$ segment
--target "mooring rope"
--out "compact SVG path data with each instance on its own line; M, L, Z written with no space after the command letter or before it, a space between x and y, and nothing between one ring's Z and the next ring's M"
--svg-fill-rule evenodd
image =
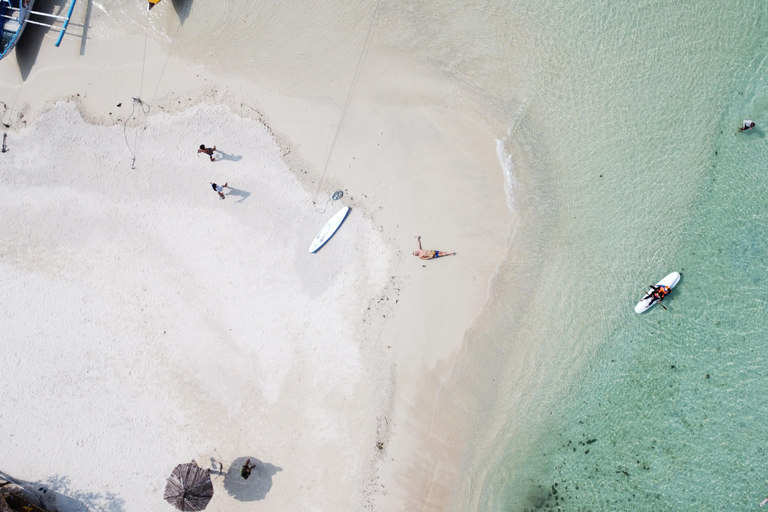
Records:
M366 35L363 46L348 93L337 127L336 131L329 150L313 200L313 205L318 212L324 212L331 200L330 195L323 210L318 210L316 200L324 181L329 163L336 143L340 133L342 125L348 110L353 94L361 73L362 68L373 38L373 33L374 24L381 0L377 0Z
M7 129L11 126L10 122L10 118L11 114L14 109L23 87L26 82L22 81L18 88L16 95L10 108L3 114L1 122L3 129L2 154L8 151L6 144L7 133ZM3 106L7 108L7 104L1 102ZM6 122L6 115L7 113L7 118L8 122Z
M149 22L149 10L147 10L147 16L145 30L145 35L144 54L142 64L142 68L140 90L139 96L133 98L133 104L132 111L124 124L124 132L126 143L133 157L131 167L135 170L135 161L137 156L139 139L138 135L141 130L137 130L136 137L134 145L135 151L131 149L127 136L127 124L134 114L137 104L140 105L142 112L145 116L149 114L150 110L158 91L168 64L175 43L182 25L181 19L171 40L171 45L166 56L166 58L151 99L149 103L143 101L141 97L143 92L144 78L146 62Z
M138 97L133 97L131 114L126 119L124 126L124 136L128 149L132 156L131 168L135 170L135 162L137 157L139 144L139 134L141 130L137 129L135 134L134 143L134 149L131 149L127 134L127 123L131 120L136 109L136 105L139 104L143 113L146 115L150 112L150 105L144 102L141 98L143 93L144 77L145 71L148 39L149 27L149 19L150 13L147 8L145 24L145 37L142 63L140 89Z

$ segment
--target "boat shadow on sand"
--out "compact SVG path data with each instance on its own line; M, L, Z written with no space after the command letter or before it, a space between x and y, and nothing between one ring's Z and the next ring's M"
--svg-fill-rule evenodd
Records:
M239 501L255 501L264 500L272 485L272 477L283 469L269 463L265 463L254 457L239 457L232 462L229 468L224 475L224 487L230 496ZM249 478L245 479L241 476L241 470L248 460L252 468Z
M46 34L51 28L27 22L14 50L22 80L26 81L36 61ZM53 14L55 8L59 6L61 2L57 0L38 0L34 5L34 11L49 14ZM36 20L40 17L32 16Z
M172 3L178 17L181 25L183 25L185 20L189 17L193 0L172 0Z

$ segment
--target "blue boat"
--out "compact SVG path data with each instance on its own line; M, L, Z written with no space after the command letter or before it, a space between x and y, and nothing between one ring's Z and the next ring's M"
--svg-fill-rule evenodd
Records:
M0 0L0 29L2 36L0 43L0 60L4 57L14 48L22 33L28 21L35 0Z
M68 11L66 16L59 16L51 14L32 11L35 0L0 0L0 32L3 36L0 40L0 59L8 55L18 42L26 25L30 23L52 28L52 24L29 20L31 15L43 17L63 22L55 47L59 46L70 21L76 0L71 0Z

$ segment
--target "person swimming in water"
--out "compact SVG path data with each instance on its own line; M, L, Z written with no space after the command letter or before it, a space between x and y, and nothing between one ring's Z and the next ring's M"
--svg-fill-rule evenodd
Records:
M742 127L738 130L740 131L744 131L752 129L756 126L754 121L750 120L745 120L744 119Z
M455 252L448 252L433 250L423 250L420 239L421 237L417 235L416 237L417 239L419 250L413 252L413 255L419 257L420 259L427 260L434 259L446 256L455 255Z

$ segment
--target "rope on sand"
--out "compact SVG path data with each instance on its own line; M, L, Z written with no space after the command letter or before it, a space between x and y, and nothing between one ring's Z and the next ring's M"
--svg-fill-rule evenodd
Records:
M150 105L144 102L141 98L143 92L144 76L146 64L146 58L148 37L149 25L149 10L147 10L145 25L145 36L141 75L140 90L138 97L133 97L132 110L130 114L126 119L124 126L124 136L128 149L132 156L131 169L135 169L135 162L137 157L139 140L139 130L136 131L134 141L134 149L132 149L127 137L127 124L133 117L137 104L140 105L142 111L145 115L149 113L150 109Z
M8 122L6 122L6 113L3 114L2 119L3 132L2 153L9 151L6 145L7 133L7 129L10 128L10 120L11 114L15 107L20 94L23 87L26 82L22 81L21 85L19 85L16 95L11 106L7 111L7 118ZM1 102L4 108L8 107L5 103Z
M150 103L145 102L141 98L143 92L144 78L146 63L147 45L148 41L149 21L150 12L147 10L145 30L144 55L143 53L140 90L139 96L133 98L133 104L132 111L124 124L124 134L125 140L132 157L131 169L135 169L135 163L138 151L140 130L137 130L134 143L135 150L132 150L127 138L127 123L133 116L138 104L144 116L148 115L151 109L151 103L153 103L158 91L174 46L182 25L181 20L171 40L171 45L165 60L164 65L159 77Z
M321 174L317 189L312 202L316 210L321 213L325 211L331 199L330 195L322 211L318 209L316 200L324 181L328 166L344 120L348 110L353 94L361 73L362 68L373 38L373 33L374 24L379 8L380 0L377 0L371 19L363 46L348 93L332 143Z

